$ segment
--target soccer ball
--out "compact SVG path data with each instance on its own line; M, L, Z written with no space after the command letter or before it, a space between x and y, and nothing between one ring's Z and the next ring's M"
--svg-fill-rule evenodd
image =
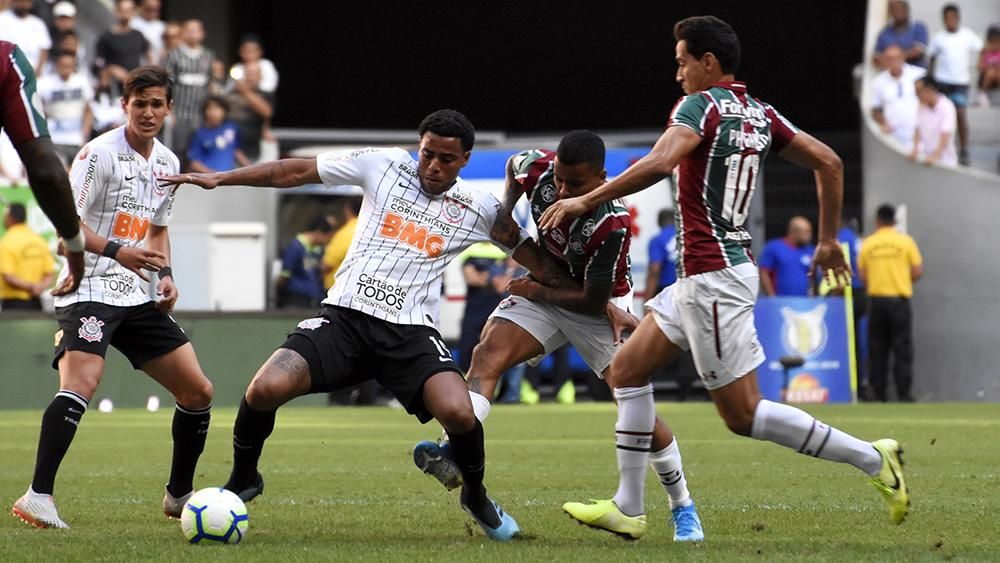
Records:
M245 504L235 493L221 488L205 488L194 493L184 506L180 519L182 532L190 543L212 543L237 544L245 537L248 527L248 516Z

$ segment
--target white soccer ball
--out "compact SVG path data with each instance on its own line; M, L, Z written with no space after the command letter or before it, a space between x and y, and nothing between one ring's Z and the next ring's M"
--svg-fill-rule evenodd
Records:
M248 514L244 502L233 492L220 488L205 488L194 493L184 506L180 519L182 532L191 544L210 543L237 544L245 537L248 527Z

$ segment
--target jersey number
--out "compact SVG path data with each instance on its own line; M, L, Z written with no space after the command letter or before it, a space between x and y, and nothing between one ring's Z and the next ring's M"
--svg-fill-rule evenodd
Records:
M724 159L727 166L727 173L725 185L725 197L722 210L723 218L729 221L734 227L742 226L748 214L750 200L752 196L759 167L760 158L758 154L743 155L739 154L734 154Z
M452 360L450 352L445 343L439 338L433 336L429 336L430 341L433 343L439 353L439 360L442 362L448 362Z

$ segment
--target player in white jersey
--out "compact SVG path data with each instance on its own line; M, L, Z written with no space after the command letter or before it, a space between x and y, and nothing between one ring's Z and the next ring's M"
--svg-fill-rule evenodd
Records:
M316 159L287 159L254 165L229 172L179 175L163 179L171 183L193 183L208 189L223 185L290 187L308 183L361 185L364 196L355 237L318 316L301 321L296 329L254 376L242 401L234 429L234 467L226 487L248 501L262 492L264 482L257 468L264 442L273 430L276 409L297 396L340 389L373 378L390 390L409 412L423 422L436 418L450 434L455 459L463 475L462 505L490 538L505 542L520 532L515 521L488 497L483 483L485 460L482 425L475 417L463 377L436 329L442 288L442 274L448 263L473 244L487 240L501 204L494 196L473 187L457 176L468 162L474 142L474 129L464 115L452 110L440 110L427 116L419 127L419 158L415 161L405 150L369 148L320 154ZM522 230L512 251L515 258L549 285L558 266L546 260Z
M109 344L121 351L136 369L141 369L173 395L177 402L172 425L173 458L163 503L164 514L177 518L193 489L193 474L207 437L213 388L199 366L191 343L170 316L178 295L169 266L170 250L167 228L174 193L158 183L157 178L178 172L178 159L155 138L171 108L171 80L160 67L142 67L131 72L125 82L122 100L128 124L98 137L81 150L71 169L71 186L86 238L87 253L84 276L77 292L56 298L56 316L62 329L57 333L54 366L59 371L60 389L44 413L32 486L13 506L14 515L38 527L68 528L58 515L52 497L55 475L103 374L104 358ZM158 272L157 301L153 303L146 291L147 275L142 270Z

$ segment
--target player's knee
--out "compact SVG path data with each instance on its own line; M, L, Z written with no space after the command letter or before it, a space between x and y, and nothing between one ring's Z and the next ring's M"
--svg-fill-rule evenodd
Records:
M615 356L608 368L604 371L604 376L609 386L613 389L617 388L640 387L647 385L650 381L644 374L637 370L633 369L624 361Z
M286 387L281 380L273 377L268 377L265 372L255 377L249 386L245 394L248 404L253 408L259 410L270 410L278 407L284 402L287 391Z
M733 409L723 414L723 418L728 429L735 434L749 437L751 435L755 409L755 405L751 407Z
M206 377L202 377L198 383L188 386L176 399L183 406L194 409L202 409L207 407L212 404L214 393L214 386Z
M466 433L474 428L476 421L475 414L470 403L455 402L454 404L445 406L437 414L437 419L448 432L460 433Z

